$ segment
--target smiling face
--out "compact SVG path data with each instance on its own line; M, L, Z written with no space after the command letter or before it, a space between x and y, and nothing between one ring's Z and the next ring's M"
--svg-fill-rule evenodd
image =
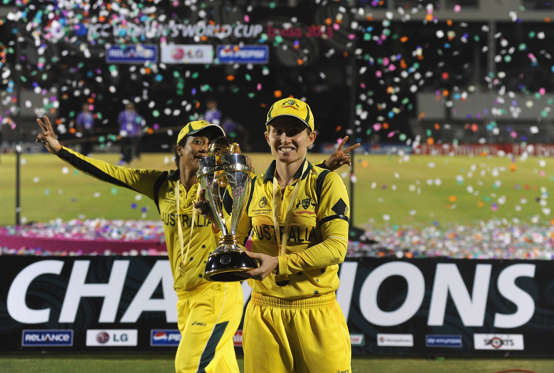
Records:
M266 140L270 148L273 155L276 160L288 164L298 161L302 161L306 156L308 148L314 143L316 136L315 132L309 130L306 125L293 117L285 116L281 116L272 120L268 126L265 134Z
M181 141L182 144L177 145L176 152L179 156L179 170L189 170L193 172L197 171L199 166L198 161L200 158L208 154L208 146L210 141L209 137L200 135L198 136L191 135L186 137L185 141Z

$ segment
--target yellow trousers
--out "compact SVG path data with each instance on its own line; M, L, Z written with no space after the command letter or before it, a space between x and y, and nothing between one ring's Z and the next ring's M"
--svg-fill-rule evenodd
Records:
M243 333L244 367L246 373L261 373L266 372L279 373L351 373L351 351L350 338L345 318L333 293L311 298L291 301L253 293L245 314Z
M233 337L240 323L243 309L243 296L240 282L211 282L206 283L191 291L179 292L177 305L178 317L178 326L181 336L181 340L177 350L175 361L175 369L177 373L239 373L233 342Z

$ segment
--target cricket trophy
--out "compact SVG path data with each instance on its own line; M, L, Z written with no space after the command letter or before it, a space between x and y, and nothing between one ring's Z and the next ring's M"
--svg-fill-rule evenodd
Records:
M201 188L205 190L205 197L208 203L215 221L221 232L222 236L216 249L210 254L206 265L205 276L206 280L224 282L239 281L251 277L245 272L258 267L257 261L245 254L245 247L237 241L236 236L237 225L243 212L247 193L251 181L250 170L246 156L240 153L240 149L237 143L229 144L225 137L221 137L210 144L208 155L199 159L199 169L197 173ZM224 201L230 205L231 198L232 203L229 228L224 215Z

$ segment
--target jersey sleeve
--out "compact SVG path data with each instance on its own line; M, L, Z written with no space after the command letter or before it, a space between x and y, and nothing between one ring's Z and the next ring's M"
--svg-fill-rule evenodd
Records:
M284 255L278 257L280 274L288 275L310 269L322 268L343 262L346 254L348 241L349 217L349 200L345 185L339 175L333 172L329 172L324 180L317 210L317 225L321 233L322 241L316 245L312 246L301 252Z
M66 147L62 147L57 154L60 158L67 162L77 169L86 173L98 179L112 184L117 186L124 187L145 195L151 199L155 199L154 192L154 186L156 182L165 172L156 170L135 169L113 165L110 163L100 160L91 158L77 152Z

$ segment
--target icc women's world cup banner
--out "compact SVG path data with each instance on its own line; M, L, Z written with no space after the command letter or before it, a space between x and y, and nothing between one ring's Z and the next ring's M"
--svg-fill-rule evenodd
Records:
M367 258L347 261L341 265L339 275L341 282L337 298L348 321L354 354L503 356L508 353L514 356L554 356L554 345L550 343L554 330L554 263L547 261L423 259L405 260ZM0 333L5 336L0 351L67 350L96 350L100 349L145 350L175 349L181 339L177 327L176 297L168 259L159 257L43 257L4 256L0 265L2 272L0 315ZM249 299L250 289L244 282L245 303ZM235 337L236 346L240 346L241 334L240 329Z

